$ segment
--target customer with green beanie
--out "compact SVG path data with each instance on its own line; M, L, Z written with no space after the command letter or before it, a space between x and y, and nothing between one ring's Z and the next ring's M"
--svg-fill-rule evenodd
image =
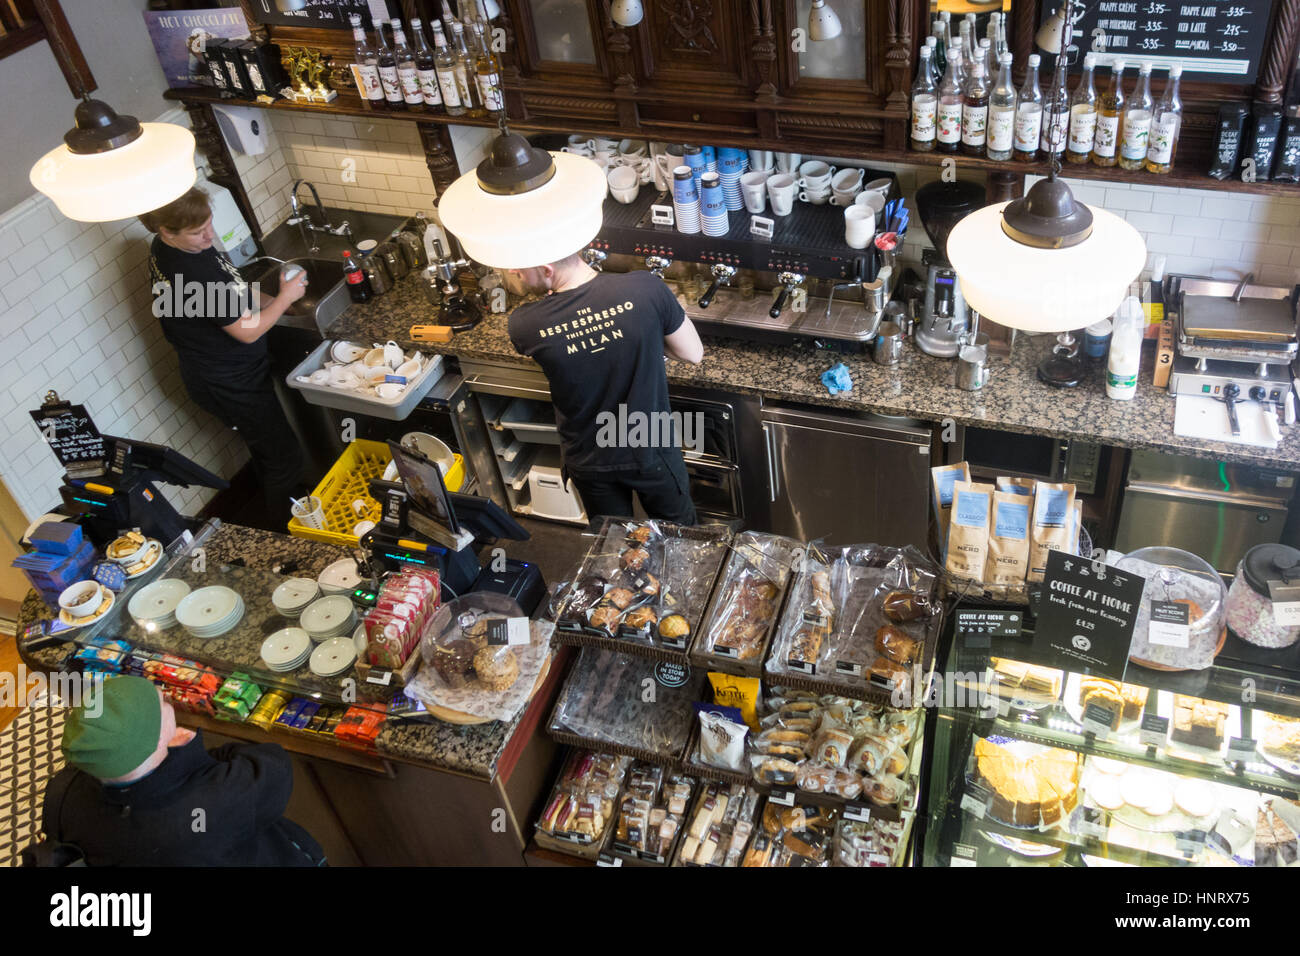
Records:
M241 865L310 866L324 863L323 850L305 830L283 817L293 786L292 762L277 744L226 744L210 752L204 748L201 733L177 727L174 710L155 686L144 678L120 675L94 686L66 719L61 748L68 764L47 786L43 817L47 837L80 848L89 866L208 866Z

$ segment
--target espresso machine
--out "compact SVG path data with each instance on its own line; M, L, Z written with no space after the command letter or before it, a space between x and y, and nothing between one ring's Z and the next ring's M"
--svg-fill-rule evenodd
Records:
M946 358L956 357L965 337L971 329L970 314L961 292L956 274L946 257L947 238L959 220L986 204L984 187L973 183L936 181L918 188L916 196L917 211L935 249L923 252L923 262L927 270L923 295L922 313L914 336L919 349L931 355Z
M436 285L436 303L439 309L438 324L449 326L456 332L470 330L482 320L482 310L474 300L465 294L459 282L458 274L461 269L470 268L471 264L465 257L456 257L443 251L441 240L433 239L436 257L425 270L426 279L430 284L431 291Z

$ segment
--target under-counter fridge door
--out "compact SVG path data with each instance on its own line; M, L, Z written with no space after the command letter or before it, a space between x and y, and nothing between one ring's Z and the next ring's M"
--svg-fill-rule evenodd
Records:
M928 526L927 484L929 479L931 430L923 426L879 424L855 417L764 407L763 416L770 517L764 529L801 540L823 540L828 544L874 543L899 546L910 543L925 551Z
M1125 490L1116 537L1116 550L1124 554L1143 547L1158 545L1178 548L1200 556L1222 574L1233 574L1240 559L1253 545L1279 542L1287 519L1285 503L1261 498L1229 498L1158 486L1137 486L1130 484Z

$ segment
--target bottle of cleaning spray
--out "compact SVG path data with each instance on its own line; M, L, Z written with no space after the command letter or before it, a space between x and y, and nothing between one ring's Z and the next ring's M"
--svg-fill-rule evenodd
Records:
M1131 400L1135 395L1141 355L1145 318L1141 303L1136 296L1129 296L1121 304L1114 315L1114 327L1110 344L1106 388L1108 397L1117 400Z

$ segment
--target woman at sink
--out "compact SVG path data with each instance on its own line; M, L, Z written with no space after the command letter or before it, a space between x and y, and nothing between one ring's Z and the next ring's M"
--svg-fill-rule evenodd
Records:
M216 249L210 202L203 191L195 187L178 199L139 218L155 236L151 245L150 267L155 316L159 318L165 337L176 350L186 391L197 405L240 433L248 448L267 504L266 527L275 527L275 517L286 511L287 498L301 494L303 460L298 441L274 391L264 335L306 290L306 272L282 283L274 298L246 282L225 254Z

